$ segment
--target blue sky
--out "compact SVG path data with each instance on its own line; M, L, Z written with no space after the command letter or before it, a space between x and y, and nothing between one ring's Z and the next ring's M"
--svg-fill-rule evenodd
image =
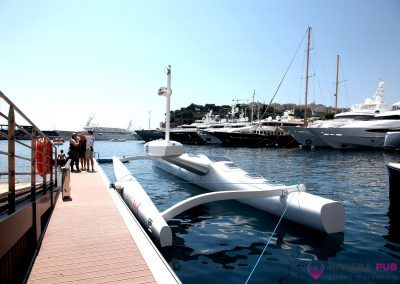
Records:
M249 101L254 89L260 102L266 102L270 100L309 25L313 28L312 37L310 93L309 101L333 105L336 54L340 54L342 63L340 77L347 82L340 84L339 106L347 107L354 103L359 103L374 92L380 79L386 82L385 100L390 104L400 100L400 0L274 1L220 1L216 0L188 1L10 1L0 0L0 90L10 98L40 127L46 129L80 129L90 114L94 115L98 124L125 127L132 118L135 128L148 127L148 112L152 111L151 127L156 127L163 118L165 110L165 98L157 96L158 87L166 85L165 66L171 64L173 69L172 88L172 110L192 104L230 104L232 100ZM305 46L304 42L275 101L300 103L304 101L304 64ZM46 108L40 106L40 102L46 102Z

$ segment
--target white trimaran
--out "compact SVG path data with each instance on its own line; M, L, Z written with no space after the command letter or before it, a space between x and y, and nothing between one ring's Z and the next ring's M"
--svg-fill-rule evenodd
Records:
M166 222L179 214L193 207L204 203L221 200L234 199L251 206L278 216L284 214L284 218L326 233L333 233L342 232L344 228L344 206L339 202L307 193L303 184L288 186L280 184L272 184L262 177L242 170L229 159L224 157L208 157L204 155L193 155L185 153L182 144L169 140L170 116L171 77L171 66L167 70L167 87L160 88L158 94L166 97L167 101L166 118L165 140L152 141L145 144L145 155L129 157L121 159L113 156L113 163L116 180L115 186L120 192L124 200L145 229L159 242L160 246L172 246L172 231ZM122 162L131 160L152 160L155 165L169 173L213 192L199 195L184 200L160 213L145 191Z

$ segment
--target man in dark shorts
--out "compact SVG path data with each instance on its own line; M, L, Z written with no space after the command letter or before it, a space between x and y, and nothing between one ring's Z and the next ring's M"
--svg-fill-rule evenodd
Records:
M93 171L94 173L94 168L93 153L94 149L93 148L95 140L95 139L93 136L93 131L91 130L89 130L87 135L86 136L86 150L85 155L86 161L87 171L89 171L89 164L91 164L92 173Z

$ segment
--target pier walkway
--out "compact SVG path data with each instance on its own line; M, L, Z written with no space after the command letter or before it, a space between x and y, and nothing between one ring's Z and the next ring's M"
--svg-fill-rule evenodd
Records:
M72 201L63 202L60 194L51 218L40 249L27 283L69 283L73 282L90 283L179 283L179 280L166 263L136 220L129 220L128 213L122 213L124 205L116 201L115 192L107 188L102 169L96 164L96 172L71 173L71 193Z

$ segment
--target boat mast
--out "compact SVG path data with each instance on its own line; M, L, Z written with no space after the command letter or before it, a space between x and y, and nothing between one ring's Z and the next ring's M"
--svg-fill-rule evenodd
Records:
M251 110L251 122L253 122L253 118L254 106L255 90L254 89L253 94L252 98L253 98Z
M337 111L337 107L338 93L339 75L339 55L337 55L337 62L336 79L336 88L334 96L335 94L335 110L334 112L336 115Z
M166 105L165 124L165 140L168 144L170 137L170 97L172 93L171 86L171 65L169 65L167 69L167 87L161 87L158 92L158 95L163 96L165 96L167 100Z
M308 125L307 124L307 105L308 89L308 85L309 61L309 57L310 45L310 41L311 27L308 27L308 36L307 53L306 70L306 77L305 94L305 102L304 119L304 126Z
M149 112L149 116L148 129L150 130L151 114L151 109Z
M166 95L167 99L166 110L166 123L165 136L165 140L168 144L170 137L170 97L172 93L171 86L171 65L169 65L167 69L167 91Z

